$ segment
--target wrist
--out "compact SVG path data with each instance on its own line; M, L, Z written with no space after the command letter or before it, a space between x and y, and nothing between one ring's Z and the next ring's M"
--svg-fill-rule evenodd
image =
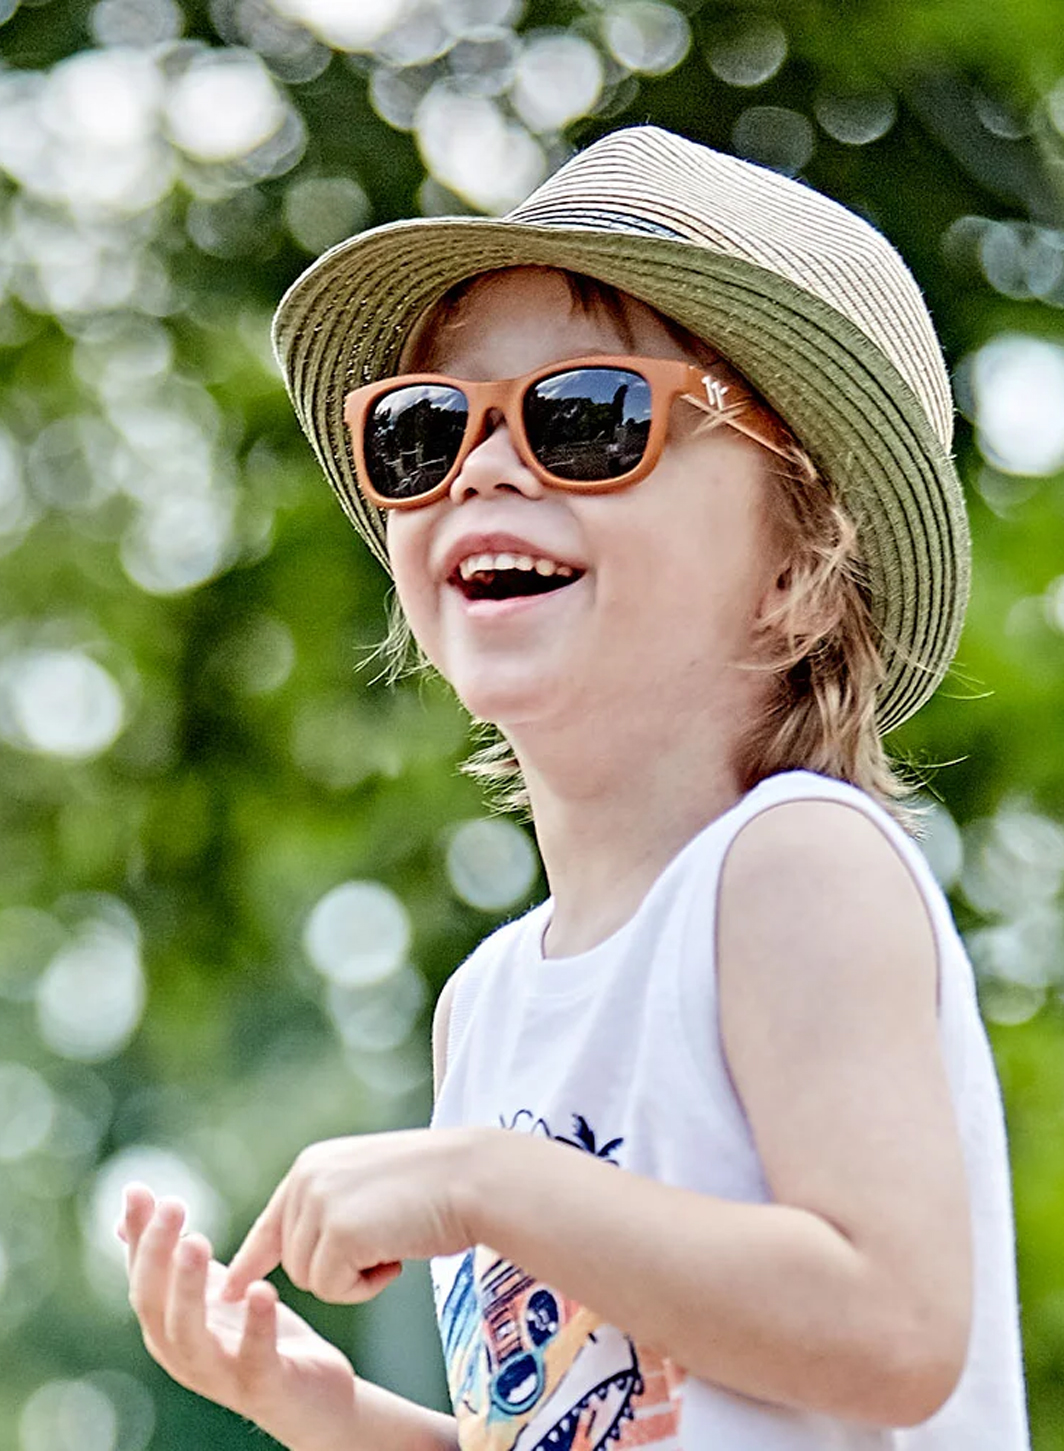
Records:
M485 1127L464 1130L458 1145L458 1160L454 1176L454 1205L462 1243L466 1246L495 1243L494 1229L499 1222L503 1205L513 1192L512 1142L515 1137L512 1131L500 1128Z

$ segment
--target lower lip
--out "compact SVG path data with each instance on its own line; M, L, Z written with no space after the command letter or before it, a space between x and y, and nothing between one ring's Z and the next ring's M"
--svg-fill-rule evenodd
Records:
M451 586L463 614L472 619L480 621L503 620L549 606L554 601L571 593L580 583L579 579L563 587L537 595L517 596L499 600L485 599L469 600L455 586Z

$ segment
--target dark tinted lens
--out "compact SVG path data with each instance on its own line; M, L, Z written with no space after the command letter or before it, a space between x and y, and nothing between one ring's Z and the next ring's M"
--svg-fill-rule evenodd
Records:
M369 479L379 494L390 499L414 498L428 492L443 480L458 454L468 418L468 401L459 389L444 385L422 384L400 387L380 398L368 413L364 430L364 452Z
M542 466L561 479L591 482L617 477L634 469L645 453L651 418L651 389L645 378L633 371L611 367L583 367L559 373L540 381L527 391L524 402L524 425L531 449Z

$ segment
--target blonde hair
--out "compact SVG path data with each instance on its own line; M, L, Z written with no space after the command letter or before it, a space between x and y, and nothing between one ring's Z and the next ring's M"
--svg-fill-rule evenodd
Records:
M917 786L902 778L885 749L875 718L877 692L884 673L856 527L831 485L796 441L786 460L768 469L767 506L786 550L786 590L777 608L759 622L753 657L737 666L770 676L764 710L740 740L734 764L744 793L772 774L804 768L858 786L881 805L910 833L917 834L922 812L910 802ZM527 812L529 800L518 761L506 737L488 722L473 722L479 746L462 765L462 771L485 786L492 802L499 810ZM385 659L388 679L431 668L415 643L397 600L393 600L388 634L375 654ZM587 312L601 306L621 328L622 337L631 337L627 294L580 274L564 273L574 305ZM404 367L424 367L427 360L426 344L436 325L455 325L464 295L485 273L452 288L419 325L413 347L404 358ZM675 341L697 358L708 346L676 322L657 314Z

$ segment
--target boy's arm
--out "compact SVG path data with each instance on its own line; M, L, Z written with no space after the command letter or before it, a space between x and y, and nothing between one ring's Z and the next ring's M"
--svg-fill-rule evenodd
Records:
M459 1451L456 1423L453 1417L429 1409L375 1384L356 1377L358 1413L352 1436L337 1451ZM297 1444L291 1451L302 1451Z
M359 1446L368 1448L387 1447L389 1451L458 1451L457 1429L454 1417L429 1410L384 1388L358 1378ZM446 1051L451 1005L458 973L453 973L439 994L433 1016L432 1037L434 1098L438 1095L446 1069Z
M276 1290L269 1284L251 1285L243 1305L224 1302L219 1293L226 1267L211 1261L209 1243L196 1233L181 1239L185 1211L177 1201L156 1202L148 1189L131 1185L118 1235L127 1244L131 1302L137 1314L149 1353L179 1383L253 1421L291 1451L458 1451L455 1420L355 1376L346 1358L278 1300Z
M935 945L924 905L908 870L882 833L859 812L836 803L802 801L766 810L737 836L723 871L718 926L721 1030L730 1069L749 1120L775 1203L741 1204L624 1173L569 1146L503 1131L472 1153L466 1201L468 1233L700 1377L755 1398L879 1425L912 1425L930 1416L950 1395L966 1359L971 1310L970 1217L963 1160L937 1034Z

